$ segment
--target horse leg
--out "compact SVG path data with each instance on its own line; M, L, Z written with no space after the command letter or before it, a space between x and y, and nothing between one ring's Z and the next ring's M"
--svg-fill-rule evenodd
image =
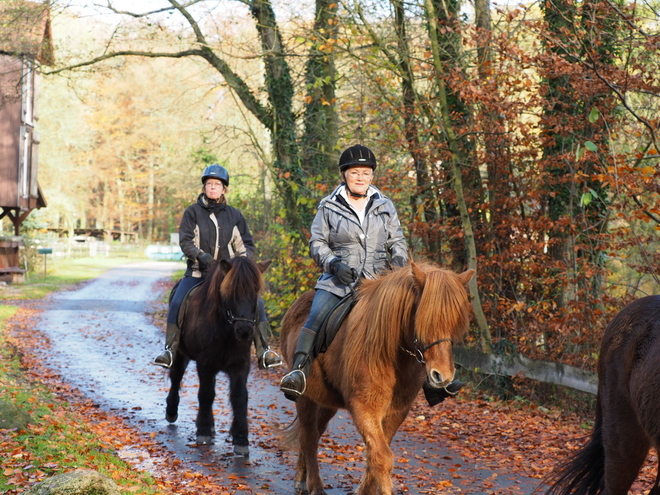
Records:
M198 401L198 413L196 421L196 443L202 445L211 443L212 438L215 434L212 408L215 395L216 371L207 366L200 366L198 362L197 368L199 380Z
M647 456L650 446L648 438L637 421L634 412L630 410L608 418L603 427L603 439L605 463L604 470L604 486L603 495L626 495L636 478ZM628 410L620 404L618 406Z
M656 479L653 487L649 493L648 495L660 495L660 462L657 469Z
M409 409L405 410L390 410L382 421L383 433L385 436L388 445L390 445L394 436L398 430L398 429L408 415Z
M189 362L189 360L177 353L169 373L171 384L170 390L166 399L166 420L170 423L174 423L178 418L178 409L180 398L179 393L182 379Z
M321 407L312 401L303 396L296 401L298 420L300 424L299 443L299 455L294 487L298 494L307 492L311 495L325 495L318 462L318 444L321 436L327 428L329 422L336 413L338 409Z
M245 368L238 371L233 371L229 374L230 388L230 401L233 413L232 423L230 431L234 448L234 454L242 456L249 456L248 423L247 415L248 413L248 399L247 380L249 372L249 364Z
M386 436L383 427L384 417L376 411L370 410L361 405L350 409L354 422L366 445L366 465L365 472L357 491L358 495L393 495L391 476L393 465L393 456L389 443L390 437Z

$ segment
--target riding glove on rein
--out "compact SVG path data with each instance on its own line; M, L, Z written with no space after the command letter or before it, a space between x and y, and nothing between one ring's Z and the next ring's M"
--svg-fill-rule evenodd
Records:
M355 281L357 279L357 275L355 270L337 259L331 262L331 270L332 274L336 276L343 284L348 285Z
M213 261L214 260L212 255L208 253L202 252L202 253L198 255L197 260L198 261L200 270L203 271L207 270L210 266Z

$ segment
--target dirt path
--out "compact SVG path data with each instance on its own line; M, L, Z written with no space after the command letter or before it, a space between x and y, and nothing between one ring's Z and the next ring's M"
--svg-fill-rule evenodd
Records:
M102 408L122 418L135 428L150 435L169 450L186 466L205 474L216 473L219 483L239 480L246 493L293 494L294 454L279 449L275 429L293 420L293 405L281 396L277 387L281 373L280 369L260 371L254 367L249 380L251 447L249 459L234 457L230 443L225 442L230 422L225 376L219 375L215 408L217 438L213 446L197 447L194 443L197 385L193 364L187 372L177 424L169 425L164 418L165 402L168 387L167 372L149 363L163 346L163 330L154 326L149 314L161 307L157 282L183 266L173 262L146 262L126 265L109 271L78 290L55 294L44 309L38 329L52 341L50 351L38 350L46 365ZM519 471L525 460L516 459L509 465L499 456L471 454L484 448L481 444L472 446L468 428L463 425L460 417L448 418L459 406L445 403L432 410L423 404L421 396L393 442L395 487L399 493L429 493L512 494L533 492L539 481ZM363 448L348 415L345 411L334 419L320 449L323 476L330 494L344 494L357 487L363 468ZM123 455L146 471L151 466L149 453L133 451L128 446Z

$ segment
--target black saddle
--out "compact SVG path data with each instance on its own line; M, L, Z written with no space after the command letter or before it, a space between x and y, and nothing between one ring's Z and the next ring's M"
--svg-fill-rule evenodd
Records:
M325 352L334 339L343 322L350 312L356 302L355 294L352 292L340 300L330 312L323 322L316 338L313 351L314 358L321 353Z
M179 329L183 329L184 324L189 302L193 293L201 286L197 285L192 287L185 296L182 302L177 315L177 325Z

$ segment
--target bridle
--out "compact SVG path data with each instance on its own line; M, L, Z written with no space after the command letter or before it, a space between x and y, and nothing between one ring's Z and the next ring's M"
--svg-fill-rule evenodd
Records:
M428 345L421 348L419 346L419 342L416 337L414 340L414 352L409 350L402 346L401 347L402 350L412 356L421 364L425 364L424 353L434 346L444 342L452 342L452 339L448 338L443 338L436 341Z
M239 317L234 317L233 313L228 309L227 311L226 309L226 315L227 319L231 325L233 325L237 322L245 322L250 323L254 326L257 322L257 316L256 311L254 317L251 319Z

